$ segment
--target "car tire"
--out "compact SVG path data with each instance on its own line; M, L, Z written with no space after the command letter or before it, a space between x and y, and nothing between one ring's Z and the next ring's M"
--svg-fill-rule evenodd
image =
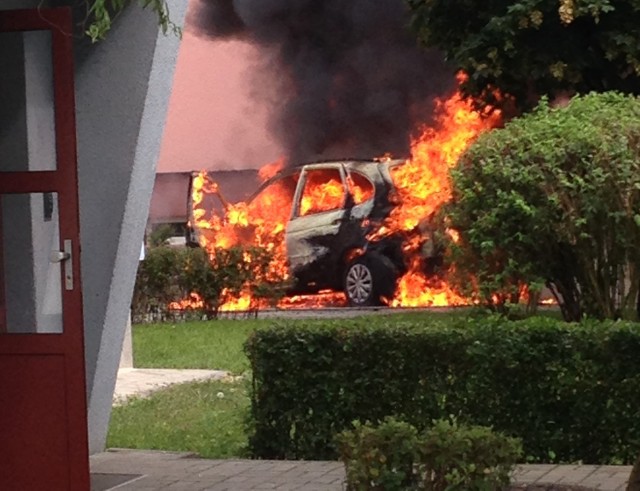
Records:
M344 291L349 305L357 307L385 305L386 301L392 298L395 291L397 275L394 265L388 258L375 254L369 254L355 259L348 264L344 277Z

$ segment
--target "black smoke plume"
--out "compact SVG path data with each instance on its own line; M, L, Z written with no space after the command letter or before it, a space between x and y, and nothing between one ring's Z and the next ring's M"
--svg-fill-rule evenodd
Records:
M244 40L259 47L263 58L252 87L259 99L270 104L270 130L287 152L286 158L292 163L344 157L373 157L388 153L398 156L408 156L410 134L422 123L427 123L432 115L434 98L442 95L452 88L454 78L452 70L445 66L440 53L421 49L409 29L409 11L402 0L198 0L191 12L188 21L189 29L199 35L221 40L228 39Z

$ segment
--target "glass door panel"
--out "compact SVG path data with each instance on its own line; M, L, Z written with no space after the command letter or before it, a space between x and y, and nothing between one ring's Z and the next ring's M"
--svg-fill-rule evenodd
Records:
M0 301L4 314L0 319L0 332L12 334L27 333L61 333L63 329L62 308L62 294L64 270L70 267L70 251L64 251L64 244L60 245L58 202L58 193L0 194L0 207L2 226L0 264L4 294Z
M51 58L52 44L51 30L12 32L0 33L0 65L3 71L0 80L0 106L4 115L0 120L0 172L35 171L56 170L55 124L53 67Z

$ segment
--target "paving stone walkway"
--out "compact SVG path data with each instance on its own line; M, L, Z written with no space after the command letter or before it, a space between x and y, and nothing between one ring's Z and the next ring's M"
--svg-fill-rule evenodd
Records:
M214 460L202 459L188 453L129 450L113 450L91 456L92 491L122 490L153 491L249 491L273 489L285 491L344 491L344 468L340 462L312 461L270 461L230 459L226 460ZM631 467L627 466L580 466L524 465L519 467L514 476L512 490L543 491L562 491L576 489L606 491L624 491Z

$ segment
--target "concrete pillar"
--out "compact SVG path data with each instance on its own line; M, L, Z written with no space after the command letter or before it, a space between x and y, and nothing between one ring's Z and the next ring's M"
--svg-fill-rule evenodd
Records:
M160 33L155 15L149 10L143 10L135 1L117 19L106 40L94 45L83 42L77 45L76 92L81 236L88 396L89 443L91 454L104 450L111 409L112 397L125 335L138 260L146 222L179 45L178 37ZM172 21L182 25L188 0L170 0Z

